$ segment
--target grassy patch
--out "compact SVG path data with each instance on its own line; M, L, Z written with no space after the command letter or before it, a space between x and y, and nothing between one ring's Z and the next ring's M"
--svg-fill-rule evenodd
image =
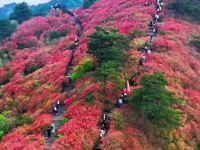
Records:
M62 126L70 120L70 118L63 118L61 122L61 126Z
M94 101L96 98L95 94L92 93L88 94L85 98L85 102L86 100L87 104L92 105L94 104Z
M65 30L64 30L60 32L54 31L50 32L50 37L49 37L51 41L55 39L60 39L61 37L65 37L67 35L68 31L66 28Z
M118 130L123 130L125 127L125 123L123 117L123 115L119 112L114 112L114 118L116 126Z

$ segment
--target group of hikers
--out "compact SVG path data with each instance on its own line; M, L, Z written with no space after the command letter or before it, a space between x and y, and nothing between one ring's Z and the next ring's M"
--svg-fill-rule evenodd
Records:
M156 0L156 13L153 18L154 19L150 21L149 27L149 31L148 35L150 36L150 43L152 43L153 39L157 37L158 33L158 30L156 24L160 21L160 17L159 13L160 13L164 4L162 0ZM141 57L139 61L139 65L142 66L143 66L146 60L148 55L151 54L151 48L150 48L146 46L146 47L142 49L142 52ZM147 5L148 3L147 1L145 5L149 6Z
M51 127L50 125L47 129L47 134L50 139L51 135L51 134L55 133L55 124L53 123L52 122ZM54 115L56 115L60 106L60 102L59 99L56 103L56 104L53 105L52 111ZM75 48L73 49L76 49L77 48L79 43L79 39L77 38L75 38L74 42ZM68 76L65 76L69 79L69 83L71 83L71 79L69 74Z
M163 0L156 0L156 13L153 18L153 19L150 23L149 27L150 31L149 33L150 37L150 43L152 43L153 38L156 37L157 37L158 31L156 25L159 21L160 17L159 13L161 12L163 5L164 5ZM110 122L107 115L104 112L103 117L103 121L101 130L100 134L100 138L103 138L109 130ZM151 54L151 48L146 46L143 49L142 47L141 59L140 57L138 66L143 66L146 60L147 60L147 56ZM117 104L120 109L123 105L123 104L127 103L127 98L128 96L126 92L124 90L123 92L118 100L118 102ZM134 74L128 82L131 86L135 86L137 85L137 81L139 77L140 73L139 71L138 73ZM147 1L145 4L145 6L148 6L152 4Z
M126 92L124 91L121 95L119 99L118 100L118 106L120 109L123 105L123 104L127 103L128 99L127 101L127 96L128 96Z
M51 134L55 133L55 123L52 123L47 129L47 133L49 139L51 136ZM58 100L55 105L53 105L52 111L54 115L56 115L60 106L60 101Z

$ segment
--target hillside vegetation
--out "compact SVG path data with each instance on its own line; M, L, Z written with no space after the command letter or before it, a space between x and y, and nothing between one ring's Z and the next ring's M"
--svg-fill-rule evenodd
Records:
M200 70L199 38L200 32L200 25L186 20L171 17L173 12L167 7L172 2L166 0L160 15L161 19L156 25L159 35L150 42L149 37L149 24L156 12L155 5L144 6L145 0L100 0L86 9L77 9L73 11L76 16L65 14L61 17L35 17L20 24L15 33L0 46L0 150L45 150L47 145L47 129L58 115L52 113L53 107L58 101L68 109L66 111L62 110L63 118L59 121L61 125L53 136L50 145L52 150L87 150L92 149L113 150L195 150L199 148L200 142ZM108 114L109 124L109 130L103 138L100 137L104 113ZM140 66L141 55L146 46L151 47L151 53L147 55L144 64ZM116 105L120 97L125 91L128 95L125 102L122 106ZM128 81L136 76L134 86L128 86ZM74 41L78 39L78 44Z
M200 4L199 0L177 0L175 1L170 3L169 8L173 10L173 11L181 16L184 15L188 16L190 19L191 20L195 21L196 22L200 22L200 15L199 17L200 11Z

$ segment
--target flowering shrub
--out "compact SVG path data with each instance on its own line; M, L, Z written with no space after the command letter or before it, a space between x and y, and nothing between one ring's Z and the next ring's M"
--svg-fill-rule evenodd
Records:
M7 41L0 46L0 50L5 49L12 53L12 60L4 64L0 70L0 85L2 85L2 89L0 93L0 111L11 110L14 118L19 111L24 109L33 117L34 123L30 125L26 125L16 128L10 133L4 136L0 145L0 149L14 149L18 150L25 149L44 149L45 141L43 134L43 130L53 121L53 116L45 114L51 112L53 106L57 100L64 101L68 108L64 116L71 119L59 129L60 138L56 140L51 149L92 149L99 137L100 130L97 123L102 120L103 103L106 101L109 111L121 93L111 82L107 87L107 96L103 98L101 94L102 90L102 84L94 82L92 76L85 76L74 83L75 89L69 94L69 98L66 100L66 92L62 90L63 83L68 84L65 74L72 55L72 51L70 51L77 36L78 28L75 24L72 17L65 15L62 17L37 17L27 21L18 27L17 32L11 37L11 41ZM164 33L162 36L158 35L157 39L153 41L153 47L152 54L148 56L148 59L143 68L137 67L137 61L140 57L140 53L136 49L145 44L149 39L148 37L139 36L134 39L132 44L135 48L130 51L130 58L126 60L126 66L120 78L131 76L139 71L141 75L158 71L165 72L169 84L168 88L175 93L177 97L185 97L187 107L181 109L185 114L183 121L184 126L177 129L172 136L173 142L168 145L169 148L182 149L195 149L200 142L199 139L200 122L198 109L200 96L199 94L200 86L199 79L200 73L199 69L200 65L197 52L192 50L195 48L188 44L193 34L200 35L200 26L184 21L180 21L167 15L171 13L166 9L161 12L162 22L157 25L158 29ZM87 44L89 36L95 33L95 27L100 26L107 28L118 28L121 33L127 36L131 36L131 30L140 31L147 33L148 29L148 25L155 13L155 6L144 7L145 0L108 0L101 0L87 9L78 9L74 11L83 24L83 35L80 39L79 45L75 53L73 64L78 67L87 56L88 48ZM111 122L111 128L107 135L103 140L101 145L101 149L134 149L139 150L151 148L156 149L145 137L149 137L140 131L142 127L133 125L128 122L123 130L119 131L114 130L113 120ZM68 31L67 35L57 40L49 41L50 35L53 31L60 33L66 29ZM95 99L93 105L88 105L85 99L90 93L95 93ZM38 66L37 70L30 68L35 65ZM30 74L24 76L27 69ZM123 122L127 123L127 118L125 117ZM131 89L141 88L140 85ZM129 120L134 120L130 116ZM149 1L155 3L155 0ZM137 79L139 81L141 77Z

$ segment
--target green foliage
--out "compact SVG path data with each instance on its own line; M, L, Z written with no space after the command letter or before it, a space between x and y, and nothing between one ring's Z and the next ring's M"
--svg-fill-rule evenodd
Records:
M148 42L144 42L146 43L142 43L142 44L137 46L137 49L141 51L143 49L146 47L149 47L150 45L150 43Z
M91 60L87 60L89 61L86 61L78 65L78 67L76 67L75 71L71 76L72 81L77 81L79 79L84 77L86 73L91 71L94 70L95 66L93 61Z
M95 32L92 36L91 34L88 44L90 54L91 53L95 56L98 62L98 65L95 73L95 77L96 77L98 81L102 81L103 83L103 94L106 95L107 82L108 80L113 82L114 83L118 84L117 81L119 80L119 76L122 71L124 64L124 55L126 51L130 49L130 39L127 37L119 33L120 32L116 29L108 29L110 30L101 27L97 27Z
M112 17L109 17L102 21L100 22L106 24L107 23L114 20L114 17L110 16Z
M166 32L164 31L159 31L159 34L164 36L165 34L166 36Z
M6 77L2 83L0 84L4 84L3 85L8 83L13 76L13 73L11 72L7 72Z
M33 118L29 115L27 115L23 116L22 113L19 113L16 118L14 124L16 127L19 126L25 125L23 124L29 125L34 123Z
M34 80L34 88L36 88L40 86L41 84L42 83L38 80Z
M84 0L83 7L84 8L88 8L92 5L98 1L99 0Z
M119 71L118 64L114 61L107 61L109 62L102 63L102 65L98 68L97 69L96 73L96 77L101 81L111 80L112 81L116 79L119 75Z
M193 35L193 39L190 41L190 45L191 44L196 47L199 52L200 52L200 36L198 35Z
M63 118L60 124L62 125L60 126L62 126L70 120L70 118Z
M134 91L134 95L132 101L135 105L138 108L143 112L152 123L161 127L171 129L171 128L175 128L181 125L181 114L183 114L172 107L176 104L181 104L182 100L175 98L174 97L174 93L171 92L166 89L166 87L168 84L166 80L164 78L164 74L159 72L157 72L152 75L151 74L147 74L142 77L141 84L143 87Z
M93 147L92 150L99 150L99 145L101 144L101 140L102 139L98 138Z
M123 115L119 112L114 112L114 118L116 125L116 126L118 130L123 130L125 127L125 123L123 119Z
M6 64L12 60L12 53L8 50L1 50L0 53L0 68L4 67Z
M200 150L200 145L198 145L197 148L197 150Z
M173 10L175 12L181 15L181 16L183 15L187 15L191 20L195 21L200 22L200 15L199 17L200 11L200 4L199 0L177 0L174 2L170 3L169 8Z
M27 115L24 119L24 124L25 124L29 125L34 123L33 118L31 116Z
M41 68L41 67L34 64L32 65L31 66L26 68L24 72L25 76L26 75L30 74L37 70Z
M11 128L11 121L9 120L7 115L3 113L1 114L0 115L0 140L1 140L3 136L9 132Z
M130 32L131 36L131 38L134 38L144 36L146 35L144 31L140 30L131 30L131 34Z
M18 4L17 4L13 12L11 13L10 18L12 20L17 20L19 24L20 23L21 24L23 22L30 19L32 17L32 13L30 8L29 7L27 3L23 2Z
M65 37L66 36L68 31L67 30L66 28L65 30L64 30L60 32L58 32L54 31L50 32L50 39L51 41L55 39L60 39L61 37Z
M8 20L0 20L0 41L1 41L11 36L13 32L14 33L15 32L17 25L15 23Z
M0 100L3 96L3 93L4 95L2 88L1 90L1 85L0 87Z
M64 137L64 135L59 133L58 135L57 133L57 138L59 139Z
M89 52L95 55L97 59L99 62L100 63L108 61L113 61L120 62L122 61L123 53L124 50L129 50L130 48L130 39L127 37L119 33L120 32L116 29L114 29L106 30L106 29L101 27L97 27L96 30L96 31L92 36L91 34L90 39L88 43Z
M90 105L93 105L94 103L94 101L96 98L95 94L91 93L89 94L85 97L85 101Z

